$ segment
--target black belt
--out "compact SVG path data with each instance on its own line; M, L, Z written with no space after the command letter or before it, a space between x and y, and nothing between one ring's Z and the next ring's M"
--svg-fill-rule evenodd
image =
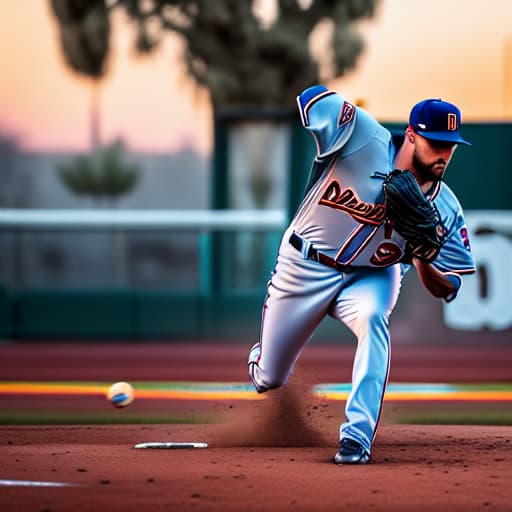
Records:
M316 261L320 263L345 273L354 272L358 267L348 265L344 265L324 253L320 252L312 245L311 245L308 250L306 257L307 259ZM302 253L304 241L300 236L293 232L289 239L289 243L297 250Z

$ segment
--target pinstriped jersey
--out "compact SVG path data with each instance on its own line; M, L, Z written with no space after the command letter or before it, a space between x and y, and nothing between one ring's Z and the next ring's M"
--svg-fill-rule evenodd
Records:
M304 91L297 100L303 126L312 134L317 149L316 162L321 172L308 190L292 222L293 230L321 250L345 265L379 267L389 266L402 260L406 242L386 221L382 184L385 177L393 168L393 163L397 150L390 132L362 109L351 104L340 95L321 86L315 86ZM445 273L474 273L474 265L461 206L455 195L445 183L438 181L427 195L438 208L447 231L447 240L433 265Z

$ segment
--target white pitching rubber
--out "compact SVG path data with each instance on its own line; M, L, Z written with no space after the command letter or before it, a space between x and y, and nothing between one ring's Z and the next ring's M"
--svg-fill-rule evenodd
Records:
M145 442L134 445L134 448L143 449L184 449L203 448L207 448L209 444L202 442Z

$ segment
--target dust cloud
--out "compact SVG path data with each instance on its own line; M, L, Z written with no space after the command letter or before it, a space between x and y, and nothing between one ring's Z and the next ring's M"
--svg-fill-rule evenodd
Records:
M338 431L342 413L342 406L337 404L337 417L329 411L329 405L327 401L312 394L312 384L303 372L295 372L287 384L280 388L265 393L265 399L251 402L240 402L230 408L223 419L221 427L210 441L210 446L235 447L247 446L264 447L309 447L336 446L338 441Z

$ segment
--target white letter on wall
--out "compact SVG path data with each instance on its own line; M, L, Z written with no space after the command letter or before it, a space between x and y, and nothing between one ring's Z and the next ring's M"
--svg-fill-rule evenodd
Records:
M495 233L503 232L503 217L511 217L510 212L500 212L500 222L494 223L492 218L483 212L473 212L471 226L467 217L473 257L477 268L476 274L463 277L463 285L456 299L449 303L444 303L444 318L447 326L454 329L467 330L479 330L485 327L494 330L502 330L512 327L512 243L508 237ZM483 228L489 229L494 234L475 234L475 230L479 231ZM480 281L486 276L486 292L484 297L482 291L484 283Z

